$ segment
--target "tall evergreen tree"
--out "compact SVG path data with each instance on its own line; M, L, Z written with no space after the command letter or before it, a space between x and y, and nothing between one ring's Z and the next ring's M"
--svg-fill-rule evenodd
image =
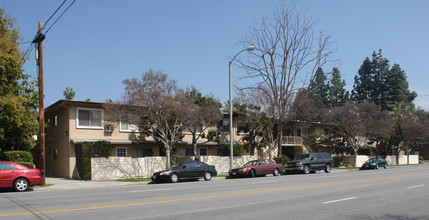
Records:
M344 88L346 84L345 80L343 80L342 81L340 72L338 68L333 68L332 73L331 72L332 77L328 85L328 91L327 98L328 106L331 107L342 105L348 101L349 101L349 97L350 95L348 91Z
M322 107L328 106L328 96L329 86L327 83L327 76L324 72L322 68L318 68L315 74L314 80L312 81L308 90L309 90L309 94L314 100L317 106Z
M354 101L359 102L367 100L372 101L377 104L378 107L383 110L387 110L390 105L400 101L412 102L416 96L416 92L410 92L408 88L408 82L406 81L405 72L400 69L399 65L395 64L390 70L389 60L385 58L381 55L381 50L377 53L374 51L372 55L372 61L367 57L364 61L359 70L357 76L355 76L355 83L353 87L351 98Z

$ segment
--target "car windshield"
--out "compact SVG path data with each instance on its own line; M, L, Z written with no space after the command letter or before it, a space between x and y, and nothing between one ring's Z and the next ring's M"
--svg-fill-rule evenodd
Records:
M371 163L376 162L376 159L374 158L372 158L366 161L367 163Z
M303 154L298 156L294 159L297 160L308 160L310 158L310 154Z
M245 164L244 167L253 166L257 165L258 161L256 160L252 161L250 161Z

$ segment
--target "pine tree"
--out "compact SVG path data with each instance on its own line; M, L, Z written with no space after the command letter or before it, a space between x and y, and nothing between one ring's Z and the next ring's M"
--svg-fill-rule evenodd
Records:
M353 87L351 98L353 101L360 102L367 100L372 101L382 110L387 110L389 106L399 101L405 101L411 103L415 98L417 96L415 92L410 92L408 88L408 83L406 80L405 72L401 70L398 64L395 64L390 70L389 60L381 55L381 50L377 53L374 51L372 55L372 61L367 57L364 61L359 70L357 76L355 76L355 83Z
M315 75L314 79L309 88L309 94L314 100L317 106L321 107L325 107L328 106L328 93L329 87L326 82L327 81L327 77L322 68L318 68L315 74Z
M348 91L347 92L345 88L346 84L345 80L343 80L342 81L340 72L338 68L333 68L332 73L331 72L332 77L328 85L328 94L327 98L328 102L328 106L331 107L342 105L348 101L350 95Z

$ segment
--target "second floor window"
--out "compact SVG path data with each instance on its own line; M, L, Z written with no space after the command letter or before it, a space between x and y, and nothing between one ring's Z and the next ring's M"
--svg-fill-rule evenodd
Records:
M121 116L120 127L120 131L131 132L139 132L140 130L139 125L140 121L140 117L134 114L130 114L122 113Z
M103 114L102 110L94 110L82 109L78 109L77 114L77 119L78 117L77 123L78 127L95 128L102 128L102 120Z
M230 125L229 120L222 120L220 124L220 128L222 132L229 133L230 131Z

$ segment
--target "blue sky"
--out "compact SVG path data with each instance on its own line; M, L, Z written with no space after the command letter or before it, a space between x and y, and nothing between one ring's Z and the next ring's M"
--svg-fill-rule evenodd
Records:
M108 99L120 100L124 88L122 81L127 78L138 77L147 70L151 69L164 71L182 87L195 86L205 94L212 94L223 102L228 99L228 60L242 49L237 43L253 25L272 13L279 0L225 0L209 1L193 0L175 1L171 0L145 1L118 0L90 1L78 0L48 33L44 42L44 70L45 108L63 97L63 92L68 85L76 92L75 100L87 100L102 102ZM364 59L371 56L374 50L382 49L382 55L390 60L391 65L398 63L407 74L410 90L419 93L415 104L429 111L428 67L429 37L429 1L423 0L402 1L394 0L365 0L355 1L333 0L303 0L297 2L297 9L318 20L315 31L322 31L331 36L338 49L332 58L340 60L324 68L326 73L336 65L346 81L348 91L352 88L355 76ZM38 21L45 22L63 1L45 0L32 1L16 0L0 0L0 7L5 8L7 14L17 19L17 25L25 41L31 41L36 34ZM34 77L38 76L33 52L32 58L24 66L24 71ZM234 66L232 70L234 81L244 72ZM23 44L22 48L26 50L30 44ZM72 0L68 0L65 5L71 4Z

